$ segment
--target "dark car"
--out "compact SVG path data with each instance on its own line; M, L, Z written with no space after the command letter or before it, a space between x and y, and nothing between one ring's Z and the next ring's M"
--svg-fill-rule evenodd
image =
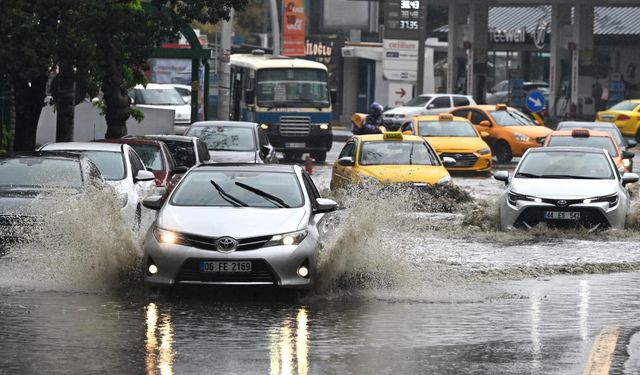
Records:
M226 121L204 121L193 123L185 134L187 136L194 136L199 138L206 143L212 162L217 163L278 163L277 155L275 149L271 144L266 134L259 124L250 122Z
M69 203L90 194L97 189L107 191L115 195L115 191L107 185L101 173L88 157L78 154L62 152L35 152L24 154L11 154L0 156L0 254L4 253L11 244L29 242L52 235L43 231L45 223L59 221L57 215L64 215Z
M500 82L497 84L487 92L486 101L487 104L495 104L508 103L510 98L510 94L509 81L505 80ZM548 83L535 81L531 82L523 82L523 89L525 96L532 91L538 91L542 93L546 101L548 101L549 87Z
M174 159L175 163L179 166L190 168L197 164L205 163L211 160L207 146L203 141L196 137L176 135L146 135L142 136L127 136L124 138L147 139L151 139L161 141L165 143Z

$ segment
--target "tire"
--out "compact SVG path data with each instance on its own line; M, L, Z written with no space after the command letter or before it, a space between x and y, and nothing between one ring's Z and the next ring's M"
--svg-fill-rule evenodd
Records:
M325 162L326 160L327 152L325 151L312 151L311 150L310 155L316 162Z
M636 141L636 142L640 143L640 127L639 127L634 137Z
M501 140L496 143L493 150L499 162L506 163L510 162L512 160L513 156L511 149L508 143L504 141Z

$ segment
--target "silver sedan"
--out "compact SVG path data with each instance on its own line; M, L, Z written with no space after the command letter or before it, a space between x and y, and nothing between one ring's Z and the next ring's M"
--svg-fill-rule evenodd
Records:
M144 245L144 279L147 286L164 287L178 284L259 285L269 285L305 289L311 288L315 280L315 259L323 238L331 226L331 218L326 214L336 209L336 202L321 198L309 175L298 166L256 165L237 164L233 165L199 165L191 168L164 204L157 195L144 201L146 207L160 210L156 220L147 234Z
M553 227L580 227L592 230L603 228L623 229L630 203L629 194L624 185L638 181L638 175L633 173L619 174L612 160L605 150L590 148L566 147L530 148L523 156L511 178L506 171L495 172L494 178L505 182L507 186L500 199L499 204L500 225L502 230L508 230L514 228L530 228L542 222Z

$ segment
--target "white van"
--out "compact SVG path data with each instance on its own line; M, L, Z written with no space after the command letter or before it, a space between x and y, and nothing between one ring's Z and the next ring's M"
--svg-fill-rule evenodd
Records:
M191 124L191 106L185 102L181 96L171 84L160 84L148 83L145 88L143 85L136 85L129 93L134 105L138 107L156 108L163 109L171 109L175 111L174 124L174 133L182 136Z

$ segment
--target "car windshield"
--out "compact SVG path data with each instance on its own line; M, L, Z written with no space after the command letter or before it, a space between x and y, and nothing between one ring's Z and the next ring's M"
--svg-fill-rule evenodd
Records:
M98 168L106 180L120 180L124 179L126 175L125 170L125 162L122 153L109 151L79 150L69 150L72 152L81 153L87 156Z
M577 128L586 128L590 130L597 131L603 131L609 133L613 138L618 146L624 145L624 140L620 132L615 125L609 126L592 126L578 123L574 125L572 124L566 124L560 123L556 130L569 130ZM598 124L597 122L592 124Z
M164 140L164 141L168 148L177 165L182 166L189 168L196 164L196 160L195 155L194 146L192 142L177 141Z
M150 168L154 171L160 171L164 170L164 169L160 147L156 145L146 144L129 144L136 152L139 155L146 167Z
M496 111L489 111L490 114L493 118L496 124L503 126L521 126L536 125L529 117L522 113L518 111L514 110L498 110Z
M260 171L206 171L194 171L186 175L177 188L171 199L171 204L178 206L207 206L234 207L233 203L229 202L229 197L244 203L249 207L270 208L279 208L278 204L273 201L247 189L247 186L261 191L279 199L288 207L301 207L304 201L299 183L295 174L291 173ZM221 190L217 189L211 181L215 182Z
M405 102L404 106L411 107L423 107L430 101L432 97L430 96L419 96L409 100L406 104Z
M245 127L218 125L210 126L196 126L189 129L186 135L190 136L194 136L199 138L206 143L208 149L215 151L255 151L256 149L253 129Z
M617 157L618 153L615 146L610 138L599 136L583 137L561 136L553 135L550 139L548 145L553 147L556 146L585 147L592 147L600 149L606 149L612 157Z
M257 104L261 106L274 107L309 107L326 108L330 106L329 90L327 84L327 72L320 69L299 68L295 69L283 68L275 69L262 69L258 71L257 78Z
M135 89L135 104L160 105L185 105L184 100L176 90L172 88L166 89Z
M413 141L374 141L372 142L365 142L361 145L359 164L362 165L429 165L434 166L441 165L435 153L423 142Z
M628 101L623 101L611 107L609 110L616 111L632 111L637 107L638 107L639 103Z
M80 164L79 161L38 157L22 157L18 158L10 158L0 159L0 189L7 188L74 188L76 189L82 187L82 177Z
M550 151L548 152L532 152L526 155L519 166L515 174L516 178L543 178L564 179L568 178L583 179L614 179L614 174L606 155L601 153L574 151Z
M463 121L419 121L419 135L425 137L477 137L475 130L469 122Z

